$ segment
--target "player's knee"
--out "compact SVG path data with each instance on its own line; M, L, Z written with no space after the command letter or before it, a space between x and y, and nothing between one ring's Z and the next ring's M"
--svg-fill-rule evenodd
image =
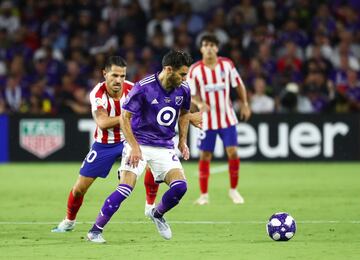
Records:
M175 180L177 181L173 181L170 185L171 189L173 189L174 192L178 200L179 200L183 197L187 190L187 184L185 180Z
M238 158L237 147L228 147L226 150L228 158L229 159L236 159Z
M84 187L74 186L72 190L72 193L75 198L79 197L84 196L87 190L88 189L82 188Z
M200 156L200 160L207 161L211 161L212 157L212 153L207 151L202 151L204 152L201 152Z

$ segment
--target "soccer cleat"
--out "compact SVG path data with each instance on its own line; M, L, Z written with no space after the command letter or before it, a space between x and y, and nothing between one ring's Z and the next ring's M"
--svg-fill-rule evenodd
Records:
M150 215L153 208L155 208L155 203L151 204L148 204L146 201L145 206L145 208L144 213L146 217L151 218Z
M153 208L150 212L149 216L152 221L154 222L159 233L163 238L168 240L171 239L172 235L172 233L170 227L167 223L164 217L159 218L155 218L154 216L155 208Z
M52 229L51 232L59 233L71 231L75 228L75 220L69 220L65 218L65 219L58 224L58 226Z
M87 233L87 237L88 241L96 243L106 243L106 241L103 237L101 232L99 231L90 231Z
M206 194L201 194L199 198L193 203L199 205L204 205L209 204L209 197L208 193L204 193Z
M234 204L242 204L244 203L244 199L236 189L230 189L229 192L229 196L232 200Z

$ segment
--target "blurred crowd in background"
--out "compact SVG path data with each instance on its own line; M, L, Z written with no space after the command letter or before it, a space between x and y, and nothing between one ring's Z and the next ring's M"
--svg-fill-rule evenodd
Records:
M134 82L161 69L161 57L172 48L185 50L191 54L195 61L202 58L199 51L199 38L206 33L214 33L220 40L220 55L232 58L248 90L252 111L256 113L347 113L360 112L360 0L334 0L324 1L302 0L237 0L90 0L15 0L0 2L0 113L60 114L65 113L85 114L90 113L88 94L97 83L103 81L102 70L106 58L110 55L122 55L127 61L127 79Z

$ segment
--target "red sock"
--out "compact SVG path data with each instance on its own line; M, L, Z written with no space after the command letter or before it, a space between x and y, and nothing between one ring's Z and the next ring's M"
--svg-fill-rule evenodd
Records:
M199 178L200 190L202 194L207 193L208 191L208 183L210 172L210 161L200 160L199 163Z
M67 219L71 220L75 220L75 219L80 207L81 207L83 200L83 196L78 197L74 197L73 194L72 189L71 191L68 198L67 211Z
M240 159L229 159L228 161L229 169L230 185L232 189L235 189L237 187L238 183L239 173Z
M147 204L153 204L155 201L157 195L158 187L159 189L159 184L155 183L154 178L149 168L147 168L144 179L144 183L146 192L146 200Z

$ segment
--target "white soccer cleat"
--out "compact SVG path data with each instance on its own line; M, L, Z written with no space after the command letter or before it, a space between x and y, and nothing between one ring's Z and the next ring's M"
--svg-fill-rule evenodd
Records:
M206 194L201 194L199 198L193 203L199 205L204 205L209 204L209 197L208 193L204 193Z
M244 204L244 199L236 189L230 189L229 192L229 196L235 205L236 204Z
M51 231L52 232L59 233L71 231L75 228L75 225L76 221L74 220L69 220L65 218L65 219L60 222L57 227L53 228Z
M155 208L155 203L151 204L148 204L146 201L145 206L145 208L144 213L146 217L151 218L150 215L153 208Z
M159 233L163 238L168 240L171 239L172 235L172 233L170 227L167 223L164 217L159 218L155 218L154 216L155 208L153 208L150 212L149 216L152 221L154 222Z
M90 231L87 233L87 237L88 241L96 243L106 243L106 241L103 237L101 232L99 231Z

